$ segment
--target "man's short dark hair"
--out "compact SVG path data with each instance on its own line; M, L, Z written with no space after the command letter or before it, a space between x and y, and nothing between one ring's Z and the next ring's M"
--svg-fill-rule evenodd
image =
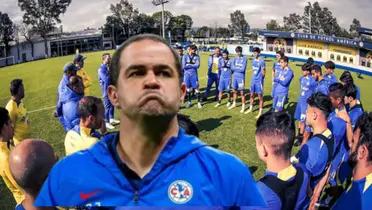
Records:
M368 112L365 112L359 117L355 126L354 130L359 129L360 129L360 138L358 143L358 147L361 145L365 145L368 149L369 156L368 157L368 161L372 161L372 112L366 113Z
M129 46L134 43L137 42L145 40L149 40L160 43L166 45L171 52L173 56L176 68L179 74L179 79L180 83L182 83L183 77L183 73L181 69L181 65L179 61L179 56L171 47L166 40L165 40L159 36L152 34L143 34L139 35L133 36L127 40L117 49L113 55L110 66L110 73L109 71L110 83L112 85L117 85L118 78L120 71L121 66L120 65L120 60L122 52Z
M346 97L353 97L351 98L356 99L357 93L357 89L355 85L353 84L348 84L344 86L344 92Z
M346 84L354 84L354 81L352 76L350 72L349 71L345 71L341 74L340 79L340 81Z
M329 97L328 96L323 94L323 93L318 92L316 93L315 93L308 98L307 103L310 107L314 107L322 111L322 112L327 119L329 115L332 111L332 104Z
M329 89L329 96L331 96L335 98L341 98L343 100L345 96L345 91L344 86L340 83L335 83L331 85L330 84L328 91Z
M197 46L195 44L191 44L189 47L190 49L197 50ZM218 48L219 48L219 47L218 46Z
M179 127L180 127L185 130L186 134L191 135L198 137L199 137L199 130L196 125L190 118L185 115L181 114L177 114L177 116Z
M235 52L240 52L240 54L243 50L241 46L237 46L235 49Z
M328 61L324 63L325 68L328 69L335 69L335 63L332 61Z
M112 54L108 53L103 53L102 56L102 60L104 60L106 56L110 56Z
M256 135L261 136L272 137L269 139L272 139L271 143L274 149L274 154L278 156L284 156L288 159L290 157L295 135L295 124L292 118L288 113L284 112L274 112L270 111L265 113L260 117L256 123ZM283 141L276 142L281 139Z
M22 85L23 87L23 83L22 79L15 79L11 81L10 86L10 90L11 96L15 96L17 95L19 90Z
M318 73L320 73L321 76L322 74L322 70L321 66L320 66L317 64L313 64L311 67L311 69Z
M282 60L287 63L288 63L289 59L287 56L284 56L279 59Z
M303 64L301 68L303 70L301 71L306 71L311 72L311 64L306 63L304 64Z
M261 53L259 52L261 51L260 48L256 47L255 47L253 48L253 52Z
M280 50L279 50L275 52L277 53L275 54L279 54L281 56L279 57L284 57L284 52Z
M0 133L2 129L5 125L7 125L10 119L10 118L8 110L3 107L0 107Z
M306 62L308 64L313 65L315 61L314 60L312 57L309 57Z
M78 110L79 116L84 119L85 119L91 115L93 116L97 116L98 112L99 106L103 106L103 104L102 100L96 97L92 96L85 96L79 101Z

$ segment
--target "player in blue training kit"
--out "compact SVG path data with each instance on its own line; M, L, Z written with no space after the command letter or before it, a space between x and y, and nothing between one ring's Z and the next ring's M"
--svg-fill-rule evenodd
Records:
M326 74L324 75L324 79L328 82L328 86L329 86L337 82L338 82L337 78L334 74L335 67L335 63L332 61L328 61L324 63L325 68L326 70Z
M256 95L258 96L259 100L259 112L257 116L256 117L257 120L262 113L263 105L264 101L263 100L263 89L265 73L265 61L261 58L260 57L260 49L256 46L253 50L253 54L254 58L252 62L252 75L250 91L250 105L249 109L244 113L247 114L253 111L253 104L255 96Z
M208 59L208 80L206 89L203 101L206 101L208 97L210 90L213 84L215 84L216 92L215 99L219 98L218 97L219 78L221 71L220 73L219 65L220 59L222 59L221 55L221 51L219 47L216 47L214 50L214 54L210 55Z
M73 154L61 160L54 166L42 188L35 203L36 206L146 206L169 207L198 206L217 206L221 207L242 206L266 206L248 168L242 161L230 154L215 149L207 145L196 137L185 134L184 130L179 128L177 117L181 98L186 91L181 79L182 73L178 61L178 57L165 40L158 36L149 34L143 34L129 38L114 54L110 71L110 75L112 80L108 91L110 100L120 111L120 132L107 135L91 148Z
M274 62L272 70L272 97L274 100L275 94L275 89L277 85L277 82L274 82L275 79L278 78L279 75L281 70L282 70L280 64L280 58L284 57L284 53L282 51L278 51L277 50L276 55L277 62ZM272 108L275 109L274 105L274 103Z
M357 94L358 92L358 88L354 84L344 85L345 93L345 97L344 101L346 106L347 104L348 108L348 113L350 117L350 121L352 129L353 130L354 130L356 123L358 119L363 113L364 112L363 108L358 102Z
M231 67L231 61L229 58L229 54L227 50L224 50L222 54L222 59L219 60L218 68L221 73L220 72L220 77L218 89L219 94L218 95L218 101L215 107L217 107L221 105L222 95L223 97L223 92L226 92L228 96L228 100L227 107L229 107L231 103L230 87L231 83L231 74L232 76Z
M267 112L260 117L256 124L256 146L259 158L265 162L267 169L265 175L258 182L258 186L261 193L268 206L267 208L252 208L255 209L268 209L272 210L289 209L299 210L305 209L309 202L308 192L310 177L306 170L303 166L296 164L291 164L289 159L290 157L293 144L295 132L295 125L290 115L284 112Z
M298 135L301 139L304 133L307 104L307 100L314 92L317 85L316 81L314 79L311 75L311 65L305 63L302 67L303 76L300 79L300 94L296 108L295 112L294 117L298 122L299 120L298 131Z
M357 126L357 131L354 136L356 142L356 145L352 147L352 150L348 161L353 169L353 180L351 184L336 202L332 209L335 210L347 210L351 209L356 210L367 210L371 209L372 205L372 167L371 169L372 162L371 158L372 154L372 150L370 145L372 145L372 113L366 113L361 116Z
M328 90L329 85L326 79L323 77L322 72L321 66L315 64L313 65L312 66L312 71L311 69L312 76L315 80L317 82L317 86L315 90L315 92L320 92L324 94L324 95L328 95L329 91Z
M232 109L237 106L236 105L236 101L238 93L239 91L241 97L242 103L242 107L240 112L243 113L245 110L245 104L246 102L244 93L245 83L245 76L247 65L247 57L242 54L243 50L241 46L237 46L235 50L236 54L237 54L235 58L232 59L231 65L231 69L233 73L233 80L232 84L233 92L233 104L228 109Z
M354 80L350 72L349 71L345 71L341 74L340 78L340 82L345 86L354 85L356 88L357 92L356 94L356 98L358 102L359 105L361 102L361 97L360 88L356 85L355 85Z
M184 82L186 86L187 90L187 99L188 101L186 107L190 107L191 105L192 91L194 90L196 94L197 98L197 102L198 108L202 108L202 106L200 98L199 86L198 73L198 69L200 66L200 58L196 53L197 49L196 45L190 45L189 47L189 51L187 55L184 55L182 62L182 66L184 73Z
M282 111L288 99L288 93L291 82L294 76L293 72L289 66L288 63L288 57L284 56L284 57L280 59L280 64L282 69L277 79L276 77L274 80L277 84L274 95L275 95L273 102L274 103L275 111Z

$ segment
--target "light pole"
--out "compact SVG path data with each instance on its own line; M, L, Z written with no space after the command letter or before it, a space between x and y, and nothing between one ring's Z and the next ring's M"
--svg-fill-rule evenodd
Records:
M164 4L168 3L170 1L166 0L154 0L152 1L153 5L157 6L162 5L162 35L165 40L165 28L164 13Z

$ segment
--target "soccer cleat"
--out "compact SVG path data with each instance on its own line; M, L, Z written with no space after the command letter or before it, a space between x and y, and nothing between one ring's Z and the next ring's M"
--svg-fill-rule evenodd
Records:
M252 112L252 107L251 107L246 111L245 110L244 114L248 114L248 113Z
M220 105L220 103L218 103L213 107L219 107Z
M231 105L231 102L229 102L225 105L228 107L232 106Z
M185 107L188 108L192 107L191 106L191 102L189 101L187 102Z
M234 101L233 103L228 109L230 110L236 107L236 103Z
M105 124L107 129L111 130L115 129L115 127L109 123L106 122Z
M120 121L115 119L110 119L109 123L110 121L110 124L114 125L119 124L120 124Z
M200 103L199 101L197 105L200 110L202 107L201 101Z
M240 113L244 113L245 109L245 105L244 107L243 105L240 111Z
M261 113L260 113L254 118L257 119L261 116Z

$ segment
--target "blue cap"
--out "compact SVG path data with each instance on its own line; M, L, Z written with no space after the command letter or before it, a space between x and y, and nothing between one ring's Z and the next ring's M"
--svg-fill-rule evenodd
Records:
M77 71L77 67L72 63L69 63L65 65L64 68L64 72L69 71Z
M73 63L79 63L85 60L87 58L83 56L84 55L78 54L74 56Z

